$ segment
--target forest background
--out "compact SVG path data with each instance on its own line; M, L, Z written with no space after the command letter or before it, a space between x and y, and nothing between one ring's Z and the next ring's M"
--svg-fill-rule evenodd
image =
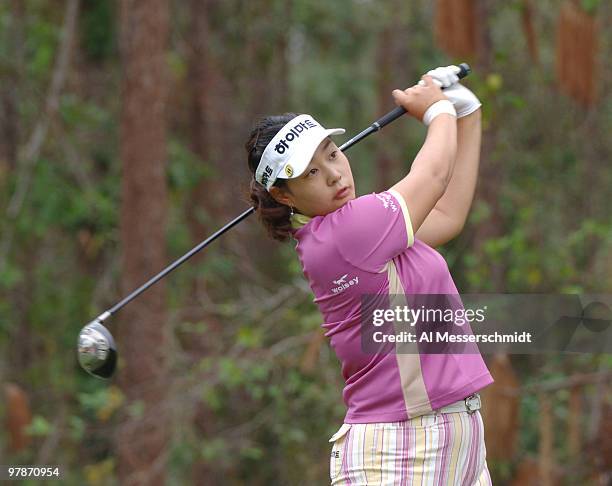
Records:
M120 347L119 374L109 383L94 379L79 368L75 353L76 337L82 326L248 207L248 174L244 144L257 117L293 111L311 113L326 126L345 126L348 138L394 107L391 89L408 87L434 67L468 60L474 71L466 83L483 102L483 146L477 191L468 222L460 236L440 249L461 293L612 293L612 141L611 66L610 1L374 0L148 0L7 0L0 3L0 384L0 464L62 464L66 484L267 484L327 484L329 480L329 438L343 420L340 365L321 332L321 319L291 243L272 242L252 216L120 312L109 325ZM488 455L495 484L603 484L612 472L611 356L552 354L486 356L497 383L484 392ZM350 150L358 195L383 190L406 173L424 138L425 128L406 116Z

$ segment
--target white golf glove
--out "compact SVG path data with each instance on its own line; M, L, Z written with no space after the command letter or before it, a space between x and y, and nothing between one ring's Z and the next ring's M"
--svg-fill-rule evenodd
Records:
M432 77L435 84L442 88L447 88L452 85L459 81L458 73L460 72L460 68L454 65L450 65L445 67L439 67L433 70L428 71L425 75L429 75ZM418 84L421 86L425 86L424 80L420 80Z
M478 109L482 104L472 91L459 83L456 84L444 89L443 94L452 102L457 114L457 119L469 115Z
M460 67L453 65L443 67L439 67L429 71L425 74L432 76L434 83L444 89L444 95L452 102L457 114L457 118L461 118L470 114L477 110L482 104L475 95L470 90L459 83L459 79L457 75L460 71ZM425 83L421 79L418 84L424 87Z

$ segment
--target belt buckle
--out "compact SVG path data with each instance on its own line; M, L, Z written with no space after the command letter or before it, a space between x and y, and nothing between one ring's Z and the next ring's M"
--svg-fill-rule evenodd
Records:
M468 414L472 414L481 408L481 404L480 397L478 394L472 394L464 399L464 401L467 411ZM476 405L475 403L474 405L472 401L474 399L478 400L477 401Z

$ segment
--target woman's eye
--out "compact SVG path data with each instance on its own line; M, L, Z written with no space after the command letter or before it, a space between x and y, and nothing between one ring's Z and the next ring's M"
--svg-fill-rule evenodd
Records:
M317 170L318 169L314 168L309 171L309 175L314 175L316 172Z
M338 151L333 151L330 155L331 158L334 159L336 158L337 152Z

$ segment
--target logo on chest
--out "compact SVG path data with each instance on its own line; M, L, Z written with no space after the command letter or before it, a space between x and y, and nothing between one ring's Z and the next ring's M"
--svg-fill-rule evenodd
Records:
M355 277L347 281L348 274L344 274L343 276L336 280L331 281L337 286L330 290L335 294L342 292L351 286L357 285L359 281L359 277Z

